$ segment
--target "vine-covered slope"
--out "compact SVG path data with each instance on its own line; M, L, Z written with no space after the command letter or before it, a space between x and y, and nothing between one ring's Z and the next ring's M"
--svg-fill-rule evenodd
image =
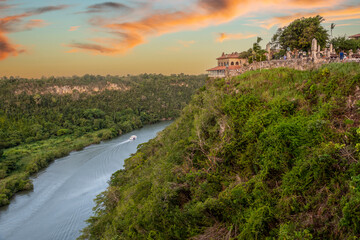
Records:
M138 152L126 161L124 170L119 170L112 176L107 191L98 196L94 216L88 220L89 226L83 230L82 239L354 239L360 236L360 164L359 160L360 142L359 115L360 85L360 66L356 64L332 64L313 71L299 71L288 69L277 69L249 72L239 77L228 80L211 80L195 95L178 120L152 140L140 146Z

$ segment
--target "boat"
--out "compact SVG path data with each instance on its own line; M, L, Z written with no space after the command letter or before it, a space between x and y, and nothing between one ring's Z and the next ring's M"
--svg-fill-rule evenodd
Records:
M128 139L132 141L137 139L137 136L135 135L133 135Z

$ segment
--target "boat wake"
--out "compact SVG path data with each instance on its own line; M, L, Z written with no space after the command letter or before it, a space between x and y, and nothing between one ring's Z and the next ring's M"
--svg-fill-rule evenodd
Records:
M124 141L119 143L114 146L117 146L122 145L126 143L131 142L131 140L126 140Z

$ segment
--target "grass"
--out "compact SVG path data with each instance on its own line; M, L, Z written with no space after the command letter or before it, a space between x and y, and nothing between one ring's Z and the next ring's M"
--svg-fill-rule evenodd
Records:
M360 152L360 69L358 64L330 64L314 71L299 71L285 68L248 72L236 78L209 80L183 111L181 117L166 129L155 139L140 146L137 153L125 161L125 169L113 173L108 189L97 197L94 215L88 220L89 226L85 228L80 239L312 239L357 239L360 235Z

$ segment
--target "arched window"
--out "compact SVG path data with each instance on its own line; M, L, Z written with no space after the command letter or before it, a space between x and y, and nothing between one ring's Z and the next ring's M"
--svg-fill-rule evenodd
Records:
M231 65L234 65L234 62L231 62Z
M236 65L239 65L239 62L237 60Z

